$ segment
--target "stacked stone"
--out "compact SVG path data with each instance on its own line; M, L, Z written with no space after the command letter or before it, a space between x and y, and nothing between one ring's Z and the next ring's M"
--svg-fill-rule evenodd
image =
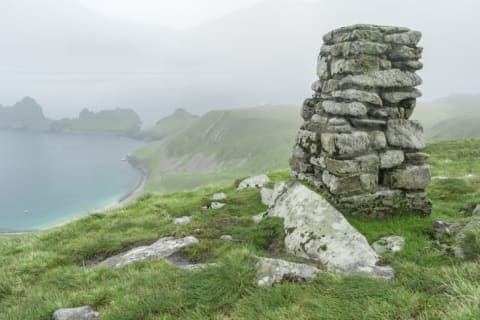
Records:
M294 178L306 180L318 188L325 188L331 195L335 205L347 213L374 216L381 216L399 211L426 214L431 213L431 203L424 189L431 180L431 168L424 162L429 156L421 151L425 148L422 125L417 121L409 120L416 104L416 98L422 95L415 87L423 82L415 72L422 68L421 58L422 48L416 46L421 38L421 33L406 28L368 25L355 25L334 30L323 36L324 43L318 59L317 74L319 78L312 86L315 95L305 101L302 110L303 124L298 134L291 161L291 165Z

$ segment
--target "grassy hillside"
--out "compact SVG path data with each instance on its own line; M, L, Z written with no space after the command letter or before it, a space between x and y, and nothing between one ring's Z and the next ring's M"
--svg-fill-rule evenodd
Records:
M271 288L256 288L253 255L285 257L281 243L284 237L279 219L269 218L255 226L250 217L265 210L257 190L236 191L232 183L216 188L203 188L196 191L147 195L133 205L107 214L95 214L61 227L32 234L0 237L0 320L50 319L54 310L61 307L73 307L86 304L96 307L104 320L135 319L159 320L176 319L367 319L409 319L480 319L480 263L462 263L433 239L432 220L465 220L457 212L480 202L480 165L478 161L480 141L469 140L428 145L434 174L458 177L473 173L478 176L466 180L455 178L433 181L428 190L433 202L433 212L430 217L400 216L371 221L348 218L372 242L382 236L394 234L406 237L405 250L383 256L396 270L396 277L392 282L358 276L341 277L327 273L321 274L310 284L287 282ZM120 270L83 267L89 263L125 250L135 245L150 243L163 236L181 237L194 234L201 243L182 252L192 261L217 264L195 272L181 270L162 260L137 263ZM211 195L220 190L228 195L227 206L219 210L203 211L201 207L209 203ZM172 225L172 218L191 215L193 223L186 225ZM289 170L270 173L272 181L286 180L289 175ZM223 241L219 239L222 234L232 234L233 241Z
M168 136L173 134L177 134L182 131L186 129L196 121L198 117L193 115L182 109L177 109L173 114L158 121L154 126L147 129L139 133L138 138L148 141L152 141L164 139Z
M287 167L289 155L294 142L293 140L301 123L298 107L290 106L273 106L236 110L213 111L202 116L191 125L177 134L169 136L163 140L151 143L134 153L132 160L139 163L146 168L149 174L147 185L148 190L164 191L172 191L195 188L207 183L213 184L224 183L232 180L239 176L264 172Z
M424 126L427 140L451 140L467 138L480 138L480 106L480 95L453 95L431 102L420 102L411 118L420 120Z

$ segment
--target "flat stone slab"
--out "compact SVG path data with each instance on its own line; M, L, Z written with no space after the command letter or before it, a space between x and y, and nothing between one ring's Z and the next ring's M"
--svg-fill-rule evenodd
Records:
M282 190L275 203L269 210L268 216L284 218L284 228L286 233L285 244L287 251L296 256L321 262L330 270L343 275L356 274L363 274L375 277L390 279L394 276L393 268L386 266L379 266L379 256L370 246L366 238L350 225L342 214L320 195L301 184L297 183L285 188L284 184L277 187ZM274 194L279 192L274 190Z
M316 275L322 271L315 267L309 265L290 262L284 260L260 257L257 257L257 274L258 278L257 285L260 287L272 286L274 284L279 283L285 280L292 280L296 279L307 282L313 281Z
M150 246L143 246L131 249L125 253L110 257L98 264L98 266L117 268L122 268L132 263L148 260L166 258L172 255L182 249L199 243L199 240L194 237L190 236L185 238L175 239L171 237L162 238Z
M237 190L242 190L248 188L259 188L263 187L270 182L270 179L265 175L260 175L258 176L254 176L246 179L241 182L238 186Z
M88 306L84 306L76 308L64 308L56 310L53 315L54 320L100 320L99 313L95 311L95 310Z

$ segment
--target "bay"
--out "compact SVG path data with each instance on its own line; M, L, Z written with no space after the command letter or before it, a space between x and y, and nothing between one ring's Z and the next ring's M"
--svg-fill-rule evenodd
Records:
M118 201L136 187L142 179L141 173L124 160L125 156L143 144L127 138L106 136L44 134L7 131L0 131L0 232L25 231L40 229L62 223Z

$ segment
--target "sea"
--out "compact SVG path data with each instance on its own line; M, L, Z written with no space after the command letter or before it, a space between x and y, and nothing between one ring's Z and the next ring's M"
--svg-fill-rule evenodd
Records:
M142 173L131 166L126 160L126 156L142 146L141 142L121 137L86 135L43 134L11 131L0 131L0 232L19 232L43 229L63 223L119 201L139 185L142 179Z

